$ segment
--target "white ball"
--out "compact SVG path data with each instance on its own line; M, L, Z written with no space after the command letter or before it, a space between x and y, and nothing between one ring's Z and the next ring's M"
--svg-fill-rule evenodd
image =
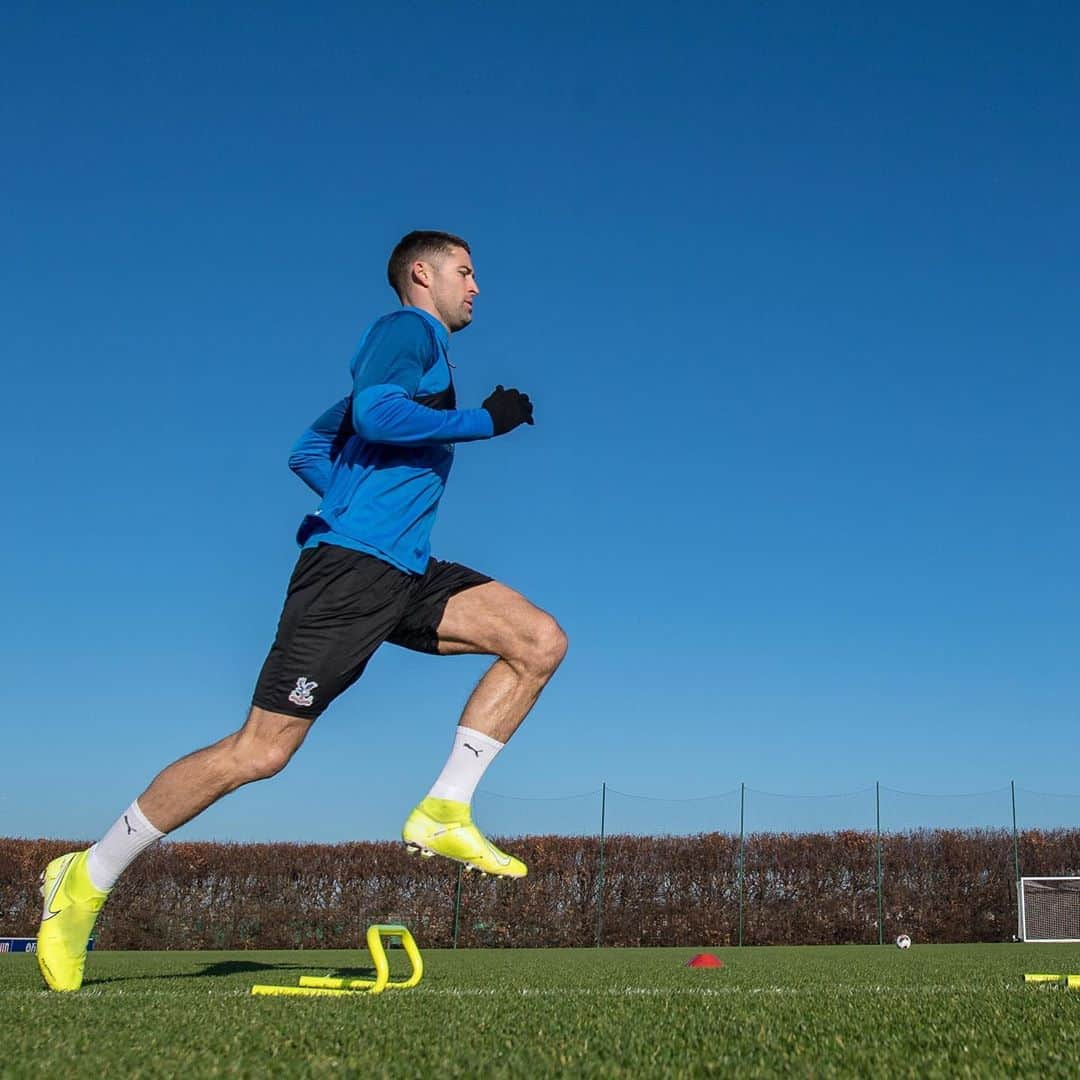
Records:
M910 936L906 934L900 934L896 940L896 947L903 950L911 948L912 943Z

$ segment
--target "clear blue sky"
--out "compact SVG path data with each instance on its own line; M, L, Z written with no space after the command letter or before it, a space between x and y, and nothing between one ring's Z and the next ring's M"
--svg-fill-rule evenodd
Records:
M1079 792L1078 435L1080 20L1073 4L868 7L864 4L462 5L18 5L0 16L0 347L3 353L3 761L0 834L96 837L166 762L239 726L272 634L294 557L293 530L313 500L284 464L292 439L346 388L348 362L365 324L394 305L383 276L390 247L410 228L448 228L471 240L481 289L474 325L451 343L460 400L475 406L497 381L527 389L536 404L536 427L460 451L435 534L436 553L491 572L557 615L572 640L568 660L525 727L485 778L480 823L489 830L593 827L597 800L515 802L599 789L679 799L734 791L850 793L851 820L872 823L872 783L912 792L999 792L976 803L930 801L919 811L940 824L1007 797L1009 780L1039 792ZM286 774L230 797L180 834L188 838L334 840L391 836L442 764L460 706L484 665L478 658L437 660L386 648L361 683L327 712ZM612 798L608 829L729 827L737 798L692 804ZM832 824L831 801L748 797L763 825ZM1040 801L1075 824L1080 800Z

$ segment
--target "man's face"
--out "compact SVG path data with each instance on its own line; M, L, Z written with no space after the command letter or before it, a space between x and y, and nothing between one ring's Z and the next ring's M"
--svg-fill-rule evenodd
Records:
M479 292L470 255L463 248L454 248L450 254L438 256L432 261L425 261L424 265L428 268L430 295L438 315L452 333L468 326L472 319L473 299Z

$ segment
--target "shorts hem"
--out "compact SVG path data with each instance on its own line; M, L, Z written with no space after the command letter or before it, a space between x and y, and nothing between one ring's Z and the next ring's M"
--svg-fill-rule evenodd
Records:
M257 699L252 699L251 708L258 708L264 711L299 719L316 719L323 713L330 703L320 708L284 707L264 703Z

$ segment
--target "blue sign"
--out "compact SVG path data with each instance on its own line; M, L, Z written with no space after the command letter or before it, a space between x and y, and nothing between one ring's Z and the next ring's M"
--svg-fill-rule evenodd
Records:
M0 937L0 953L36 953L36 937ZM94 939L90 938L87 946L88 950L92 950L94 945Z

